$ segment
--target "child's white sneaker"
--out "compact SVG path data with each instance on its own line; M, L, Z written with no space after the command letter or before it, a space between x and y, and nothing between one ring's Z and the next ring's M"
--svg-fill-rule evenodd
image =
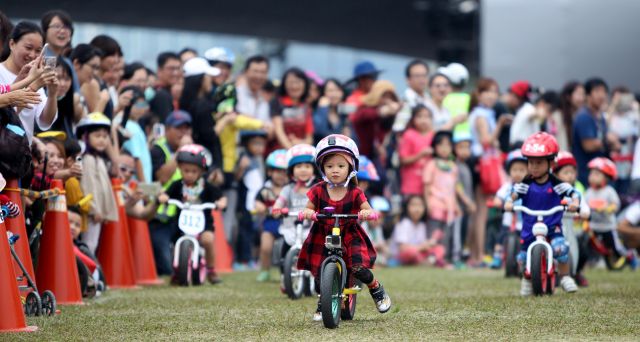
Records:
M521 285L520 294L522 296L530 296L533 294L533 290L531 280L527 279L523 277L521 281Z
M391 304L391 299L385 291L381 283L379 283L378 287L374 288L375 289L370 289L370 293L374 301L378 311L381 313L385 313L390 310Z
M317 322L322 321L321 305L320 298L318 298L317 308L313 315L313 321Z
M560 282L561 286L565 292L572 293L578 291L578 287L576 283L573 278L567 275L562 277Z

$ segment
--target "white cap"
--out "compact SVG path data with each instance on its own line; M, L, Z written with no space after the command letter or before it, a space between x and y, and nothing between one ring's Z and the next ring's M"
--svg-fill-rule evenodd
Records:
M445 67L441 67L437 69L437 72L445 75L453 84L458 85L464 85L468 81L469 77L469 73L466 67L459 63L451 63Z
M222 72L218 68L210 66L207 60L203 58L199 57L194 57L185 62L183 67L184 71L184 76L186 77L198 75L205 74L212 76L217 76Z
M233 65L235 61L235 56L232 51L226 48L222 47L213 47L205 51L204 56L208 61L214 62L218 62L227 63Z

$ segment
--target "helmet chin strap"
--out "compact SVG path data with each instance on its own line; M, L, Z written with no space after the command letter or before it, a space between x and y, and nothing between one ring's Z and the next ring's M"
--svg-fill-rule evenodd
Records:
M331 182L323 173L323 179L329 186L329 188L342 187L347 187L351 179L357 175L357 173L356 171L352 171L344 182L340 183L335 183Z
M309 187L314 184L313 183L315 179L316 178L312 176L310 179L305 182L300 180L296 180L296 187L304 186L305 187Z

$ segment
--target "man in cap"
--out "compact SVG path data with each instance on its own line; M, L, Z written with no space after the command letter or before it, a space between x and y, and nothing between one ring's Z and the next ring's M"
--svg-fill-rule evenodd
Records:
M346 100L346 104L354 107L353 110L357 109L362 103L362 97L367 94L368 94L377 78L382 71L376 68L376 66L370 61L364 61L357 64L354 68L353 78L346 83L348 84L353 82L357 82L357 87Z

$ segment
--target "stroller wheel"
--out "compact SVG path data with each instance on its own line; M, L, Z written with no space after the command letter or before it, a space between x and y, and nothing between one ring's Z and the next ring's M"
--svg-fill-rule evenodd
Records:
M55 315L56 311L56 301L55 296L51 291L47 290L42 293L42 310L44 315L51 316Z
M25 303L25 314L28 316L40 316L42 313L42 302L41 298L37 292L33 291L27 295Z

